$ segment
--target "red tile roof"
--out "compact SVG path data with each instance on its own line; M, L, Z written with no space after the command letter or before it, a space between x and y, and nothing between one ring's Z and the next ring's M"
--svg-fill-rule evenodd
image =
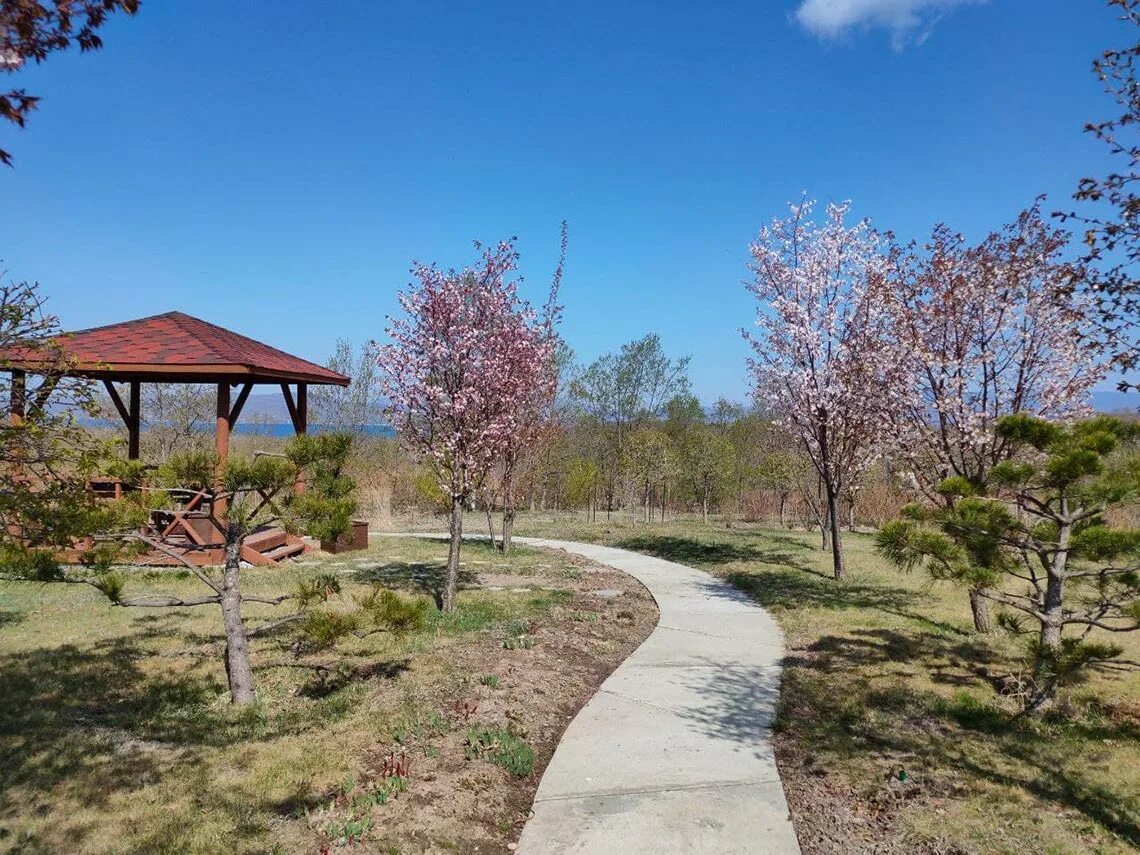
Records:
M85 373L101 375L171 375L185 381L195 375L220 376L267 382L301 382L319 384L348 385L349 378L322 366L294 356L255 340L183 313L175 311L149 317L69 333L60 340L64 349Z

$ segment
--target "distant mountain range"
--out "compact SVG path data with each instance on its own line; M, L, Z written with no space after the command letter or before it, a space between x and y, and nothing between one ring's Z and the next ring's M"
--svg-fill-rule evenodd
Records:
M1135 412L1140 408L1140 392L1133 391L1127 392L1121 392L1114 389L1095 390L1092 397L1092 405L1099 412L1109 413L1124 410Z
M274 393L269 392L261 393L251 393L242 411L241 421L259 420L274 423L290 423L290 417L281 391Z

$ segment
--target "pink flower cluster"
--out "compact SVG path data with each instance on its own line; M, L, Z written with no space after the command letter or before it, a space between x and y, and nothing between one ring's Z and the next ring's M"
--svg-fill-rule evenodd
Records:
M1060 422L1088 414L1090 391L1105 375L1107 365L1102 344L1086 335L1093 327L1093 306L1071 287L1082 272L1063 259L1069 236L1065 230L1049 226L1041 217L1038 203L1020 214L1017 220L973 247L945 226L936 227L928 243L897 248L892 256L893 334L905 357L911 379L904 404L896 413L895 427L900 459L907 461L919 487L929 491L950 474L980 479L1009 452L995 436L995 422L1003 415L1021 412Z
M1037 205L1022 213L1014 223L973 247L944 227L936 228L928 244L897 247L863 221L847 226L848 204L828 206L824 224L811 223L812 202L791 206L791 215L762 229L751 249L754 280L748 288L760 301L755 334L744 333L755 349L750 363L757 398L773 410L803 443L822 476L850 486L884 453L906 464L917 485L929 491L950 474L981 478L1005 453L993 430L1000 415L1023 412L1061 421L1085 413L1091 388L1105 375L1104 348L1087 337L1093 310L1070 287L1081 272L1060 259L1069 236L1043 222Z
M389 399L393 426L413 450L433 464L446 495L465 500L480 484L488 471L514 445L532 435L554 394L557 308L553 297L541 317L521 299L513 276L519 257L511 242L503 242L492 248L481 247L481 261L471 269L443 271L433 265L413 264L412 272L418 282L398 297L407 317L390 321L387 330L390 342L378 348L378 363L383 373L382 392Z
M744 333L755 351L749 362L757 398L783 420L785 426L799 439L820 473L839 489L856 481L891 441L887 430L893 412L902 399L904 368L890 337L891 322L885 242L865 220L850 226L845 223L850 204L828 204L823 225L811 222L812 201L791 206L791 215L763 228L750 249L755 278L748 288L761 303L756 322L757 334Z

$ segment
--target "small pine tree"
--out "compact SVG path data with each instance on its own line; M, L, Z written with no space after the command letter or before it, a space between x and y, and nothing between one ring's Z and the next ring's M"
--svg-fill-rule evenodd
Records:
M985 484L951 478L940 486L949 503L944 509L910 507L903 517L883 527L877 537L878 552L901 569L926 568L937 578L950 579L984 592L984 596L1013 610L1001 620L1006 629L1032 632L1033 677L1025 698L1027 712L1043 712L1053 704L1059 686L1079 678L1088 667L1119 667L1120 646L1100 640L1104 635L1140 629L1140 531L1112 526L1105 515L1111 507L1135 498L1140 490L1140 453L1135 446L1140 427L1105 415L1065 427L1023 414L1000 419L997 436L1017 448L1016 457L993 467ZM1035 625L1035 631L1021 628L1026 620Z

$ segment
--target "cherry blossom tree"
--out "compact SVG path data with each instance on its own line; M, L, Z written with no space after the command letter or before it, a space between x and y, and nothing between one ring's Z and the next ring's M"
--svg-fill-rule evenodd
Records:
M1063 221L1074 220L1084 230L1084 275L1070 281L1068 287L1084 289L1095 300L1098 333L1107 337L1116 364L1131 375L1140 365L1140 278L1136 275L1140 259L1140 194L1136 193L1140 177L1140 84L1137 78L1140 42L1136 37L1136 28L1140 27L1140 0L1107 0L1107 6L1117 9L1119 21L1130 26L1131 43L1104 51L1092 64L1093 71L1122 112L1114 118L1086 123L1084 130L1103 142L1115 159L1116 167L1104 177L1083 177L1073 197L1083 205L1076 211L1056 212ZM1138 389L1134 378L1119 382L1120 389Z
M943 224L935 228L928 243L894 248L889 280L897 300L890 304L899 354L908 372L893 431L901 440L894 459L907 470L913 486L935 501L950 501L938 491L946 478L960 477L981 490L992 468L1012 454L1012 442L995 431L1000 417L1021 413L1062 422L1088 414L1090 390L1105 375L1104 349L1088 334L1096 310L1089 299L1062 287L1081 272L1063 259L1070 235L1042 220L1039 201L974 247ZM982 590L970 590L977 630L989 630L987 601Z
M378 349L378 363L383 375L382 392L390 401L392 423L411 450L431 467L451 506L450 545L446 583L440 605L445 612L454 610L464 507L496 463L530 428L537 386L554 383L555 373L549 369L557 344L550 332L552 309L542 318L518 295L517 269L518 255L511 240L488 248L476 243L481 259L471 268L443 271L434 265L414 264L411 272L418 281L398 298L407 317L388 321L389 342Z
M755 352L749 362L757 400L776 414L785 428L798 440L817 471L825 497L835 578L842 578L844 568L838 509L840 495L879 457L889 435L890 412L897 399L902 368L890 335L890 294L883 279L887 269L885 242L865 220L847 225L848 203L828 205L823 224L812 222L813 201L790 206L791 214L764 227L750 248L754 278L747 288L760 300L755 333L744 332Z
M561 340L557 330L563 308L557 301L564 269L567 243L567 227L564 221L561 227L560 259L553 275L547 300L537 326L530 323L523 334L534 340L531 358L516 359L515 364L520 390L517 412L516 429L505 436L501 457L501 488L503 499L503 515L501 547L504 553L510 551L516 510L515 488L518 474L531 454L538 453L554 426L552 417L563 369L573 355Z

